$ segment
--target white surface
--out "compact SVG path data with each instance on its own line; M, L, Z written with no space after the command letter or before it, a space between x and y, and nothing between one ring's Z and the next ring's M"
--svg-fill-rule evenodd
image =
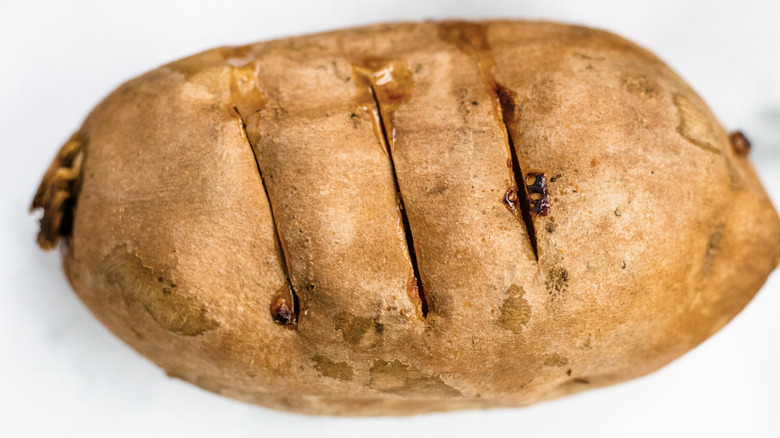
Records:
M3 153L0 248L0 437L270 436L274 435L338 437L427 435L476 436L656 437L661 436L780 437L780 276L773 276L753 302L730 325L698 348L662 370L640 380L524 409L444 414L398 419L349 419L315 418L281 413L227 400L171 378L115 338L91 316L70 290L60 270L58 253L41 253L34 244L38 218L25 214L38 182L60 145L75 131L89 110L105 95L123 81L163 63L216 45L235 44L374 22L404 19L506 17L555 19L610 29L655 51L694 86L728 129L744 129L755 145L752 158L777 205L780 199L780 11L777 2L743 0L726 2L668 1L421 1L234 1L218 6L199 1L136 0L131 2L79 1L56 2L0 0L0 123Z

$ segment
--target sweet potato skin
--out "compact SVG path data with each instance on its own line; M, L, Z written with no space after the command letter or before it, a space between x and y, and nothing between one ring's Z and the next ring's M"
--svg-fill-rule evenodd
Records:
M652 54L616 36L587 28L542 22L496 21L388 24L208 51L167 65L122 85L94 110L49 169L33 204L45 210L39 244L52 248L61 237L65 271L76 293L99 319L119 337L172 375L223 395L277 409L324 415L403 415L458 409L520 406L641 376L665 365L713 334L746 305L779 262L780 222L742 148L737 148L700 98L679 77ZM534 210L529 187L543 179L548 211Z

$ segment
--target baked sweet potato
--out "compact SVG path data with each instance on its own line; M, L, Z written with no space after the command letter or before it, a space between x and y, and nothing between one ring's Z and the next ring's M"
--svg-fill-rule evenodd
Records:
M161 67L121 86L93 111L47 172L32 206L44 210L38 242L47 250L61 242L65 271L78 296L112 332L173 375L223 395L278 409L330 415L399 415L458 409L524 405L641 376L667 364L717 331L749 301L779 262L780 221L746 157L749 146L742 135L729 136L690 87L654 55L612 34L581 27L539 22L496 21L391 24L212 50Z

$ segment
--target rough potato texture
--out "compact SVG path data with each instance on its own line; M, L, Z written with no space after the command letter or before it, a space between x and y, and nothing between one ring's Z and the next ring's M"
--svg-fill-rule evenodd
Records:
M692 89L652 54L610 33L555 23L497 21L390 24L213 50L169 64L124 84L94 110L48 170L33 206L45 208L39 244L51 249L61 237L66 275L83 302L115 334L173 375L220 394L277 409L328 415L401 415L457 409L520 406L641 376L663 366L712 335L745 306L779 262L780 222L745 155L747 146L734 143Z

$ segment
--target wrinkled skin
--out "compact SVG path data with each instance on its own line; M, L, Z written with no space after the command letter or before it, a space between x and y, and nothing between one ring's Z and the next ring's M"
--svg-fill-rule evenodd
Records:
M666 364L711 336L747 304L779 262L780 222L740 144L735 145L699 97L654 55L614 35L586 28L536 22L495 21L477 24L457 22L384 25L213 50L169 64L124 84L94 110L48 171L33 205L45 209L39 244L48 249L61 242L66 274L78 295L97 317L118 336L172 375L223 395L277 409L327 415L401 415L457 409L520 406L641 376Z

